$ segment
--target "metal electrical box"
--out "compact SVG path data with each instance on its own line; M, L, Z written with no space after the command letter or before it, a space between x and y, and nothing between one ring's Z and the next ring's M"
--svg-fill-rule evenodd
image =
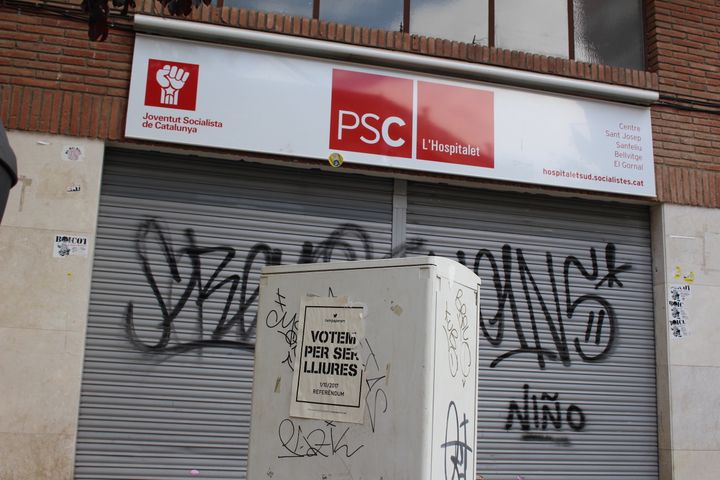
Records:
M479 278L463 265L438 256L400 259L266 267L261 275L248 473L249 480L427 480L475 478Z

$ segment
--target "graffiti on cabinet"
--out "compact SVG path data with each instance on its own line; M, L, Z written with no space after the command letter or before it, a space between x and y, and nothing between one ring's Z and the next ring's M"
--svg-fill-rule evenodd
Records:
M363 448L364 444L354 444L350 446L347 437L350 427L346 426L344 428L331 421L315 422L322 425L306 433L300 424L296 424L293 419L285 418L280 423L278 429L278 438L283 450L282 454L278 458L294 459L313 457L326 457L339 455L345 458L350 458Z
M460 414L454 401L451 401L448 406L444 441L440 446L444 451L444 468L445 480L463 480L468 478L468 472L469 458L471 458L472 448L468 442L474 443L474 438L475 432L468 432L468 427L469 421L465 412ZM474 466L469 470L474 474Z

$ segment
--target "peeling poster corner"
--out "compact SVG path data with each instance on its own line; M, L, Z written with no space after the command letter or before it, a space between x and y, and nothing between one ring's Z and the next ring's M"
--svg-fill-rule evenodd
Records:
M688 305L692 290L690 285L685 284L683 285L670 285L668 295L668 320L671 337L675 339L680 339L688 336L688 326L689 322Z

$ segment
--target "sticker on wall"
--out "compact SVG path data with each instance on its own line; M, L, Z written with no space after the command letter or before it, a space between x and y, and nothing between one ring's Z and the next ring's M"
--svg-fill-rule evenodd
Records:
M328 158L328 160L331 166L336 168L342 166L342 165L344 161L343 156L339 153L335 152L331 154L330 154Z
M76 256L87 257L88 251L88 239L84 236L78 236L57 234L54 238L53 253L54 258L59 258L71 256Z
M68 186L67 185L66 190L68 193L79 192L81 191L81 186L77 184L72 184Z
M668 315L668 320L671 337L675 339L680 339L688 336L688 323L689 319L688 310L688 305L691 294L691 286L687 284L683 285L669 285Z
M683 269L679 266L675 266L675 272L673 278L677 281L682 281L689 285L693 284L695 281L695 272L692 271L688 273L684 273Z
M68 146L64 146L62 150L62 159L67 161L71 161L75 162L84 160L84 151L81 146L73 145Z
M363 423L364 417L364 406L361 400L363 391L363 368L357 348L364 335L364 327L363 306L351 305L346 297L327 298L317 297L306 297L301 303L300 316L298 323L299 345L294 367L290 411L290 416L342 422Z

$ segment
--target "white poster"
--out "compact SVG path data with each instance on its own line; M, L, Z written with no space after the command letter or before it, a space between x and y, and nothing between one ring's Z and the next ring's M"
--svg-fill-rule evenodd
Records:
M668 318L670 332L672 339L680 339L688 336L688 323L689 319L688 310L688 304L691 294L691 285L669 285Z
M55 258L59 258L71 256L77 256L86 257L88 253L88 240L86 236L81 236L61 234L57 234L54 238L53 249L53 255Z
M342 164L360 164L644 196L655 196L655 186L650 108L448 78L263 51L141 35L136 35L125 136L155 141L310 158Z
M363 391L363 370L357 348L364 335L363 307L350 305L346 297L330 298L309 297L302 302L298 327L299 342L295 361L290 412L290 416L356 423L364 423L364 408L361 400Z

